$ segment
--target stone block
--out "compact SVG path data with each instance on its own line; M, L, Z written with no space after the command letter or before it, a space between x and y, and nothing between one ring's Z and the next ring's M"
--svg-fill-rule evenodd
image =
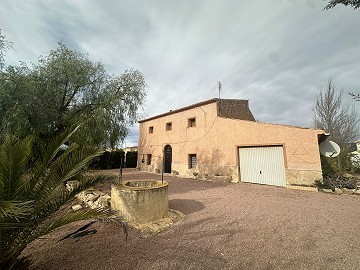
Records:
M72 191L80 184L80 182L76 180L72 180L74 181L67 181L66 184L66 189L71 192Z
M335 194L339 195L343 194L343 190L339 188L335 188Z
M353 189L343 188L342 189L343 193L349 195L350 195L354 194L354 190Z
M302 170L286 169L286 174L287 184L290 185L302 185L309 186L313 185L316 180L322 181L323 177L322 176L322 171L306 170Z
M107 195L100 196L97 201L97 202L99 206L100 207L105 208L110 206L111 205L110 201L111 203L111 196L110 196L106 194Z
M72 206L72 210L75 211L82 209L82 206L79 204L74 205Z
M85 198L86 203L87 202L90 201L94 202L95 201L100 197L99 195L95 193L96 194L92 193L89 193L91 194L87 194Z

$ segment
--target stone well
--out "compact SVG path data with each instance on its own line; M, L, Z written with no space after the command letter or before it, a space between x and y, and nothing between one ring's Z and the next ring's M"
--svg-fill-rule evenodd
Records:
M159 220L167 217L169 213L168 198L168 183L154 180L143 180L139 181L127 181L120 183L113 184L111 188L111 208L118 211L121 216L128 222L142 224Z

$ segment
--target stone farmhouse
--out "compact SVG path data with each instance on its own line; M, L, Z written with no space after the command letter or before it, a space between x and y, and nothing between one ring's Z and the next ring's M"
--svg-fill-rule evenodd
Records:
M236 182L242 181L247 182L280 186L295 185L312 185L315 180L322 180L322 174L319 149L319 143L325 140L327 136L323 130L318 130L284 125L256 122L248 104L248 100L220 99L214 98L139 121L138 166L140 170L160 173L163 168L164 173L170 173L184 177L195 177L201 179L207 179Z

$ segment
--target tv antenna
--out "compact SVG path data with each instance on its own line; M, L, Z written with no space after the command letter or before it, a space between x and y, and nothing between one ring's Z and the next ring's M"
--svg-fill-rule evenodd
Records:
M218 85L219 97L219 101L220 99L220 93L222 89L222 85L220 81L218 81Z

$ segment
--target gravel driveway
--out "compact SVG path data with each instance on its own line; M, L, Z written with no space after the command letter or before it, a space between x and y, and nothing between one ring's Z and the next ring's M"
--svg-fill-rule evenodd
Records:
M165 177L169 184L169 207L185 214L184 220L169 230L158 235L145 238L134 230L130 230L127 242L121 229L113 223L96 222L81 234L59 241L63 237L79 228L85 222L72 224L62 228L42 239L38 239L25 250L25 255L31 255L33 269L201 269L360 269L360 196L336 195L244 183L234 184L226 184L170 177ZM124 170L124 180L161 178L152 174L141 173L134 170Z

